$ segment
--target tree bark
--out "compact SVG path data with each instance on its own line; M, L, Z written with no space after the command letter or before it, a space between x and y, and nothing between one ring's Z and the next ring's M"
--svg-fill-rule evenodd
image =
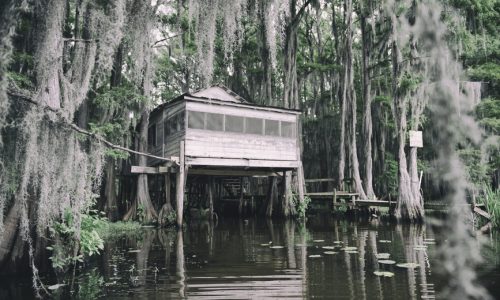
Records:
M105 190L105 194L106 204L105 209L107 217L110 221L115 221L118 217L118 212L116 192L116 186L115 181L116 179L115 160L114 158L108 158L105 173L106 171Z
M137 180L137 186L136 197L134 203L124 217L124 221L126 221L137 216L137 211L139 206L141 207L143 215L143 222L149 223L157 219L158 215L151 201L149 190L147 174L139 174ZM141 117L138 146L139 152L148 152L147 138L149 121L149 114L145 108ZM147 158L143 156L139 156L138 163L139 166L147 166Z
M393 112L396 123L398 150L398 174L399 178L398 189L398 199L395 212L396 219L406 219L410 221L418 221L422 219L423 215L423 206L420 205L419 199L416 198L412 191L411 179L407 167L407 159L405 151L405 145L407 129L407 116L406 118L408 104L405 98L401 93L398 87L398 83L401 72L401 54L397 44L393 42L392 49L393 79L392 78L393 98Z
M364 147L364 165L365 163L364 181L366 193L368 199L375 199L375 194L373 188L373 179L372 140L372 123L371 102L372 104L371 93L370 66L371 50L371 35L367 26L365 13L371 11L371 1L368 1L369 7L361 10L363 10L360 15L361 30L362 36L362 60L363 96L364 104L363 125Z

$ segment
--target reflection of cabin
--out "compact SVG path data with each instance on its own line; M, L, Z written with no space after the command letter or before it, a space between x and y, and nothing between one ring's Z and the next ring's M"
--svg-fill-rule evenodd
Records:
M298 138L298 119L300 112L287 109L250 104L233 92L222 86L214 86L191 94L184 94L169 102L162 104L152 111L150 115L148 135L149 152L155 156L179 158L178 186L184 186L185 175L181 178L180 174L185 173L189 167L189 174L249 176L271 172L294 170L301 166ZM152 167L159 166L164 162L151 158L147 163ZM184 191L178 191L177 198L182 196Z

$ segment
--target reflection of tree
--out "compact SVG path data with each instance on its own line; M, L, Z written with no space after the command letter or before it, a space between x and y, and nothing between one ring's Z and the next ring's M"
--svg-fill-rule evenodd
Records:
M376 238L377 238L376 233L376 231L372 230L369 233L369 238L370 244L372 251L372 256L373 268L374 270L378 270L378 260L377 258L378 250ZM381 283L381 278L378 276L376 276L375 280L377 287L378 292L379 290L379 297L377 298L382 299L383 297L383 287Z
M185 271L186 273L185 266L184 248L183 235L183 231L178 229L177 233L176 258L176 272L177 276L179 279L178 284L179 282L179 296L183 298L185 297Z
M295 269L297 266L295 254L295 222L292 220L288 219L285 221L284 228L284 235L286 239L287 255L288 268Z
M153 242L156 235L156 230L146 230L144 232L142 241L139 246L140 251L137 253L136 258L137 276L138 276L136 284L139 285L145 285L146 281L146 277L148 268L148 263L149 253Z
M416 224L411 224L407 226L397 226L397 231L403 243L405 259L407 263L416 263L420 266L416 270L412 268L407 269L408 279L408 288L410 299L417 299L417 274L419 274L420 285L424 290L421 292L427 294L427 277L426 270L427 266L426 261L426 251L421 250L417 251L414 247L424 245L423 226Z
M302 270L302 277L303 297L305 298L307 297L308 289L307 290L308 285L307 266L306 261L307 263L307 235L308 237L307 230L305 224L301 224L300 226L299 224L300 243L301 245L300 249L301 253L300 260L300 267Z
M165 266L166 270L170 270L169 265L170 267L170 261L173 243L176 237L176 232L173 230L169 230L163 229L165 230L159 230L158 233L158 238L160 243L165 251Z
M360 298L361 299L366 299L366 283L365 256L366 249L367 244L368 232L367 230L362 230L360 235L358 247L359 247L359 268L360 275L359 273L360 279L360 289L362 294Z

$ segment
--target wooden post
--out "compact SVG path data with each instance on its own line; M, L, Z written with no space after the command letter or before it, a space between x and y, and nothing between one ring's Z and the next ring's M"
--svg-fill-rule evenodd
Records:
M238 212L241 217L243 213L243 206L244 194L243 181L243 177L240 177L240 192L239 205Z
M298 163L297 170L297 181L298 185L299 201L303 203L305 191L305 183L304 178L303 167L301 159L300 151L300 147L297 147L297 165Z
M214 178L210 176L208 184L209 203L209 219L212 220L213 220L214 208Z
M166 205L170 206L171 208L171 181L170 174L168 171L165 175L165 200Z
M267 192L268 205L266 211L266 216L268 217L272 217L274 196L274 189L276 177L268 177L269 179L268 194Z
M180 151L179 170L176 174L176 191L177 213L177 225L182 228L183 222L183 205L185 189L185 156L184 158L185 151L184 147L185 147L184 141L180 141Z

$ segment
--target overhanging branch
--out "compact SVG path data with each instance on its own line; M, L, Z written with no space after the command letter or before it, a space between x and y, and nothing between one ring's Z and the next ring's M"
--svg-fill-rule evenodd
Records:
M105 139L99 135L86 130L69 121L61 115L61 112L57 109L55 109L45 105L43 105L35 101L32 97L9 89L7 92L9 96L15 97L33 105L40 107L45 110L56 114L60 119L61 123L67 126L73 130L77 132L88 136L102 143L107 147L123 151L134 154L156 159L164 161L173 162L176 164L178 164L177 158L169 157L162 157L134 150L114 144Z

